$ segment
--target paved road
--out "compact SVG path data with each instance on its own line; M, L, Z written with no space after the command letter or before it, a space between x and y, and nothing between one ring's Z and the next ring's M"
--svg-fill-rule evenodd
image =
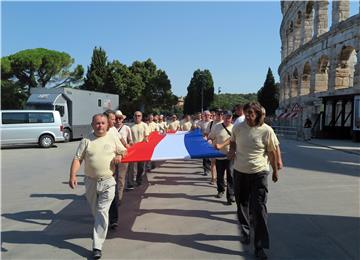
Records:
M201 175L201 162L195 161L168 161L148 175L148 182L140 188L125 194L124 204L119 208L121 216L119 229L109 234L104 246L103 259L253 259L252 246L242 246L238 241L238 231L234 205L228 206L221 200L215 198L216 189L208 183L209 179ZM270 190L268 206L271 242L270 259L359 259L360 224L359 197L359 175L360 163L359 156L308 143L282 139L283 156L286 167L281 171L280 180L277 184L270 183ZM2 259L79 259L91 256L91 232L92 222L89 209L83 196L84 190L82 181L83 173L80 173L80 185L76 191L69 190L67 183L69 165L78 142L58 144L56 148L46 150L32 147L2 150L2 236Z

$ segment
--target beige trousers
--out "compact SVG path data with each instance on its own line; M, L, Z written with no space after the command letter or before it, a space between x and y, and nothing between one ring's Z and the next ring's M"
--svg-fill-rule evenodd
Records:
M101 250L107 234L108 229L109 211L112 201L115 195L115 187L116 183L114 177L106 178L96 179L85 177L85 195L87 199L94 217L93 240L93 248Z

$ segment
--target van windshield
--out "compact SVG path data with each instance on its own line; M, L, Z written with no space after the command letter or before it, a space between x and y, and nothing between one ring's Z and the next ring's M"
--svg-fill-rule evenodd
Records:
M26 109L31 110L54 110L54 105L50 103L27 103L26 105Z

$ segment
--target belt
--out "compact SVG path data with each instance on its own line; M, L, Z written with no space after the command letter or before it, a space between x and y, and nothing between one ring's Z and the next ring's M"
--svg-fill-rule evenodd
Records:
M100 182L106 180L107 180L113 177L114 176L106 176L98 177L92 178L94 177L85 176L87 177L94 181Z

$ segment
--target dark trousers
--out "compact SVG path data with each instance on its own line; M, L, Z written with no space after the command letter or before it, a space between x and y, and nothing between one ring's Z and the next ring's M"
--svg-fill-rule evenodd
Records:
M234 170L234 188L235 198L237 205L237 212L242 235L250 236L250 227L249 210L251 205L254 227L254 231L255 235L254 240L254 246L257 248L269 248L269 234L267 224L267 210L266 206L268 189L267 178L269 171L260 172L255 174L246 174Z
M226 195L226 196L228 203L234 196L233 184L232 169L232 163L229 159L219 160L217 158L216 162L217 180L217 191L220 192L224 192L225 190L225 186L224 177L226 171L227 184Z
M109 224L116 223L118 222L118 203L119 199L118 184L118 173L119 175L118 165L116 165L116 167L114 177L116 182L115 193L114 199L112 201L109 211Z
M209 158L203 158L203 165L204 173L208 174L211 170L210 168L211 164L211 162Z
M145 162L139 162L135 163L129 163L128 168L128 177L127 182L128 186L134 186L134 177L136 171L136 181L138 185L142 184L143 177L145 165Z

